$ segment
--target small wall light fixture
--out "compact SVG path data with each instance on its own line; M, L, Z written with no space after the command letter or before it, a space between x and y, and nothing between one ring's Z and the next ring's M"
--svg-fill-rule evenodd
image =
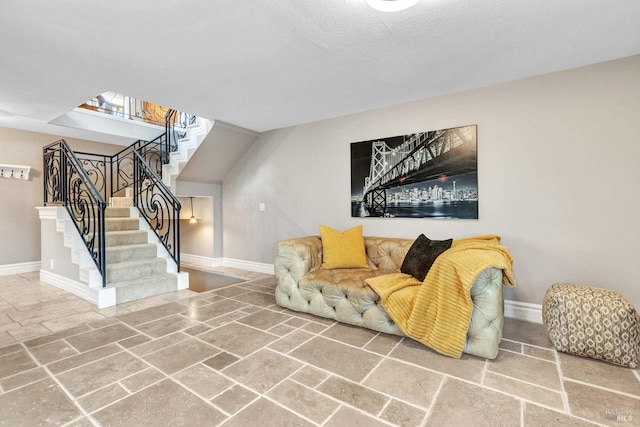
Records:
M377 10L387 12L391 12L400 11L408 8L414 5L420 1L418 0L367 0L367 3L373 8Z
M189 220L189 223L192 224L196 224L197 222L197 220L194 215L193 210L193 197L190 197L191 211L191 216Z

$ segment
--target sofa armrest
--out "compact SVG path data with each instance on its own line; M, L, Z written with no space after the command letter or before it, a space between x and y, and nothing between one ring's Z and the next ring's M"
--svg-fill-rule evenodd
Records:
M467 334L464 351L466 353L494 360L499 351L499 346L502 336L504 317L504 308L502 274L502 270L494 268L488 268L480 273L470 291L470 295L474 306L472 317Z
M322 263L322 244L319 236L315 236L285 240L278 243L277 248L277 254L274 266L277 281L276 294L276 300L278 304L284 307L296 309L302 311L307 311L308 302L301 297L298 287L300 281L307 273L320 267Z
M307 273L320 267L322 263L322 243L318 236L307 237L285 240L278 243L277 248L277 256L275 262L275 274L278 282L285 280L287 275L297 285L301 278Z

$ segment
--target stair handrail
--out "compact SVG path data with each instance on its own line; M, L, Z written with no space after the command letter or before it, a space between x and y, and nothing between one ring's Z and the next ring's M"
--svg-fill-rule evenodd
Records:
M65 140L61 139L43 148L44 184L44 205L61 204L66 208L73 223L80 235L95 265L102 277L102 286L106 287L106 253L105 230L105 216L106 202L92 181L76 155Z
M156 174L162 175L162 165L165 164L164 142L165 134L162 134L150 141L138 140L111 156L111 172L110 176L111 184L111 196L112 196L130 186L133 185L134 175L134 170L133 165L135 161L132 153L138 149L149 165L153 164Z
M138 150L134 150L134 204L161 242L177 265L177 271L180 272L180 216L181 204L160 178L146 162Z
M172 109L169 109L165 117L165 135L166 137L165 152L167 156L165 163L169 163L169 153L177 150L178 146L178 141L186 136L188 127L197 123L198 118L196 115Z

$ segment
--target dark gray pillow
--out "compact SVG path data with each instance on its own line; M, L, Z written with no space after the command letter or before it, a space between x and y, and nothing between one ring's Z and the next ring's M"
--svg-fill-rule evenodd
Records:
M421 281L423 281L435 260L442 253L451 247L453 238L441 241L431 240L422 233L414 242L407 253L400 269L402 273L408 274Z

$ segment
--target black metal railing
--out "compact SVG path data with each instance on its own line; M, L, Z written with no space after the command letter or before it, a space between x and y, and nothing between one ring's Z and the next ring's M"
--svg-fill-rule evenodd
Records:
M153 230L176 263L179 271L180 262L179 239L179 223L181 204L166 186L161 179L147 163L145 159L138 151L134 151L134 204Z
M127 188L132 187L134 191L134 204L148 223L177 265L180 272L179 225L180 203L162 181L162 165L169 163L169 154L177 149L179 140L186 136L188 126L197 122L197 116L169 109L165 117L165 132L151 141L137 141L113 155L104 155L85 152L74 152L63 139L43 148L44 175L44 204L65 206L102 276L102 285L106 287L105 211L107 198L120 195Z
M170 109L165 117L165 135L167 147L167 152L172 152L177 150L178 145L178 141L186 137L187 133L187 128L192 125L196 124L197 120L197 116L187 113Z
M114 92L105 92L79 106L81 108L95 111L117 117L129 119L160 126L164 125L164 120L169 108L165 107L146 101L141 100L122 94Z
M85 169L82 163L64 140L60 140L43 148L44 172L44 205L57 204L62 204L66 209L72 221L83 240L98 270L102 276L102 285L106 287L105 213L106 203L102 195Z

